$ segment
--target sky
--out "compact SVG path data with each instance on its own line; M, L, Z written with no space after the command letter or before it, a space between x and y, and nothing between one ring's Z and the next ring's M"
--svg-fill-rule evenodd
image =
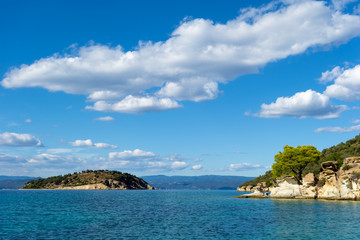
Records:
M268 1L253 0L167 1L163 0L105 1L45 1L5 0L0 2L0 175L51 176L89 169L108 169L126 172L141 176L162 174L169 175L222 175L257 176L269 170L274 161L274 156L286 146L312 145L321 150L357 136L360 130L360 1L352 0L312 1L308 0L290 0Z

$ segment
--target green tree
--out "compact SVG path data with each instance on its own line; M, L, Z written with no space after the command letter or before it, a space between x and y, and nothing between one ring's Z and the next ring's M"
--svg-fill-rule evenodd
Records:
M309 163L317 162L320 158L321 154L314 146L299 146L295 148L290 146L286 145L283 152L279 152L279 153L275 155L275 162L272 166L272 172L274 177L280 177L286 175L290 175L294 176L297 180L298 184L301 184L302 177L304 170Z

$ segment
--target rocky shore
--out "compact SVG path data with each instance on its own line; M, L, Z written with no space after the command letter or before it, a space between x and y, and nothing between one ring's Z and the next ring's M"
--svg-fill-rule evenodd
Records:
M345 159L340 169L338 167L337 162L333 161L324 162L321 164L322 172L317 176L311 173L308 174L303 178L301 186L294 177L289 176L278 178L274 181L274 186L268 189L262 187L262 184L252 187L248 186L245 190L250 190L252 193L239 196L236 198L274 198L297 199L315 199L338 200L351 200L360 201L360 157L350 157ZM243 189L239 189L238 190L243 191Z

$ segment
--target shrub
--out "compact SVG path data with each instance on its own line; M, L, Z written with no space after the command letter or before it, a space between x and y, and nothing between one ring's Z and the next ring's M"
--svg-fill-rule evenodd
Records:
M343 168L343 170L348 170L352 168L353 167L349 165L345 165Z
M352 179L355 180L360 179L360 172L356 171L353 171L352 174Z
M323 187L324 186L326 182L324 178L322 179L321 179L317 182L317 186L319 187Z

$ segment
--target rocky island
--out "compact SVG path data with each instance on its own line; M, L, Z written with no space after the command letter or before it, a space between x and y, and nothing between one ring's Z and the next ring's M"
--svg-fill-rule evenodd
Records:
M25 184L22 189L53 189L76 190L144 190L150 190L155 189L142 179L128 173L123 173L118 171L98 170L88 170L77 173L77 172L71 174L55 176L47 178L39 179L31 181Z

